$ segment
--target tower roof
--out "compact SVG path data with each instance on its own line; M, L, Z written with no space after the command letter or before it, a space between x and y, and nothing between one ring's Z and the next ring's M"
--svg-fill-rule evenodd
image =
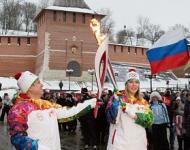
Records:
M35 18L34 21L36 21L44 10L50 10L59 11L74 12L88 14L93 14L93 15L95 14L101 16L102 16L102 19L105 15L106 14L102 14L97 12L93 10L86 4L85 0L52 0L49 6L41 10Z
M55 0L53 6L66 7L72 7L77 8L90 9L90 8L86 3L84 0Z

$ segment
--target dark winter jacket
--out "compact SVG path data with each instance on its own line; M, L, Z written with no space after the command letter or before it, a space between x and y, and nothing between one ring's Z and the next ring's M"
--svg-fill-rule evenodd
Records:
M184 127L186 136L190 137L190 101L187 100L185 104L184 113Z

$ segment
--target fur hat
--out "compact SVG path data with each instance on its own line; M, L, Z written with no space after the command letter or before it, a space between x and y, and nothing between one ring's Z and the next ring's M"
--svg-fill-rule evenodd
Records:
M26 72L18 73L15 75L15 79L17 79L17 84L20 89L23 93L26 93L33 84L38 78L39 77L34 74L28 71L24 71Z
M82 94L87 94L88 93L88 89L86 88L82 88L81 91Z
M159 101L160 100L161 102L162 98L161 95L156 91L155 91L151 93L150 96L150 100L151 102L153 97L157 97Z
M128 70L127 76L126 79L126 83L128 80L135 79L133 80L138 80L139 82L139 75L136 70L136 68L134 68L130 67Z

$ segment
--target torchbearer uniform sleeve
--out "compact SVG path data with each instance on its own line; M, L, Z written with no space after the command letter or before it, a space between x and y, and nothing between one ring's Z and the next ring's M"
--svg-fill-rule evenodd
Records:
M82 103L80 103L76 106L70 107L71 108L67 107L57 108L56 111L57 117L58 119L62 119L62 122L67 122L75 119L78 118L84 114L88 112L88 111L96 106L96 100L97 102L96 98L92 98L92 99L87 100Z

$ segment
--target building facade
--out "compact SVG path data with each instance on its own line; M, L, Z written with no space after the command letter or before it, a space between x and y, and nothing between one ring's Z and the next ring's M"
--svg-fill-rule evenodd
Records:
M0 36L0 76L13 76L17 72L28 70L40 75L44 79L54 79L63 80L67 79L69 75L71 75L71 79L81 81L89 79L88 69L94 68L95 61L94 60L98 45L96 40L89 25L92 18L95 18L100 21L105 16L90 9L86 3L82 0L56 0L53 4L42 10L39 13L34 20L37 24L37 35L29 36L23 36L19 35L13 36ZM112 63L126 63L128 64L149 67L148 61L146 59L146 48L142 47L127 46L116 44L109 44L109 56ZM72 68L73 72L69 74L65 71Z

